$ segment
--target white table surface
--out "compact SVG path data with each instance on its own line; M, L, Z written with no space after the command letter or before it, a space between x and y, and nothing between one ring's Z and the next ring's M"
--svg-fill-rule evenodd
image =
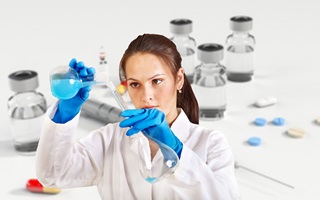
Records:
M74 56L95 67L99 61L99 49L101 45L105 46L112 78L116 76L118 63L129 42L139 34L146 32L158 33L170 36L168 23L172 19L180 17L191 18L194 22L194 30L192 34L199 44L209 42L224 44L226 35L230 33L228 20L231 16L241 14L252 16L254 20L252 34L256 37L257 43L255 55L255 75L252 81L244 83L227 82L227 110L224 119L216 121L201 121L200 124L221 130L226 136L233 150L237 162L241 165L293 186L294 190L240 168L235 171L242 200L304 199L313 200L320 199L320 171L319 153L320 149L320 127L314 120L320 117L320 84L319 45L320 47L319 3L315 0L278 1L274 0L264 1L249 0L239 1L234 0L218 1L160 1L158 6L145 1L118 1L110 3L101 0L85 1L64 1L60 0L49 3L38 0L22 1L0 2L0 60L2 73L0 79L2 87L1 93L0 112L1 125L0 132L0 199L60 199L100 199L95 187L70 189L65 189L57 195L34 194L24 190L27 179L35 177L35 155L21 155L13 149L7 109L7 99L13 94L9 89L7 77L9 73L23 69L36 70L39 74L40 86L37 91L44 93L50 105L54 100L49 89L48 73L54 66L65 64ZM94 120L82 117L78 130L79 138L103 124ZM265 108L257 108L252 105L255 100L270 95L277 97L278 101L275 105ZM288 137L285 132L292 127L298 127L305 130L307 134L304 138L298 139ZM107 92L96 88L93 95L103 101L116 106L114 101ZM246 144L246 140L253 135L262 138L262 145L253 147ZM254 126L252 122L257 116L268 119L268 124L263 127ZM286 118L286 125L278 127L269 123L276 117Z

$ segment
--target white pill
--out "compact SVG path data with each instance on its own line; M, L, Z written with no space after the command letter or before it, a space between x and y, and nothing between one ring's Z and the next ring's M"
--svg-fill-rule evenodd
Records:
M276 103L277 102L277 98L272 96L270 96L268 97L262 98L255 101L254 105L258 107L265 107L270 106Z
M287 130L287 134L291 137L296 138L301 138L305 136L305 130L300 128L290 128Z
M316 123L319 125L320 125L320 117L316 119Z

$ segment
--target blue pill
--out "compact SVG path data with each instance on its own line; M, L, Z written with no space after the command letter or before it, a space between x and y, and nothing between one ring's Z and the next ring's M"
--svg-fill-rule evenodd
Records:
M248 144L252 146L259 146L261 143L261 138L257 137L250 137L247 141Z
M265 126L267 124L267 120L263 118L256 118L254 122L255 125L258 126Z
M273 124L277 126L283 126L285 123L285 119L280 117L277 117L273 119Z

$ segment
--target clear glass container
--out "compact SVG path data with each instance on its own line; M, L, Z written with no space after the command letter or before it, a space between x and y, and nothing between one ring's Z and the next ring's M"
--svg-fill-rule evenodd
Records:
M15 149L20 152L32 152L36 151L41 132L44 116L47 108L47 104L44 95L34 90L39 86L38 80L38 76L35 71L27 70L22 70L10 74L8 78L9 78L9 85L11 90L16 93L8 99L8 108L9 114L14 145Z
M170 39L176 44L177 48L177 49L180 54L182 58L182 66L184 69L187 77L191 84L193 80L194 69L196 65L196 55L195 57L196 49L196 43L195 39L190 36L190 34L192 31L192 21L188 19L175 19L171 21L170 22L170 31L173 35L174 36Z
M211 43L207 43L198 46L198 50L197 52L198 58L202 63L196 67L194 77L194 82L192 85L193 90L197 98L199 104L200 114L200 119L215 120L223 118L226 107L226 70L224 66L219 63L223 58L223 46L218 44Z
M108 63L106 59L106 54L105 49L102 45L100 48L99 54L99 58L100 60L99 64L96 68L97 75L100 76L99 79L99 80L103 80L105 82L109 81L109 70ZM106 87L105 85L101 85L102 87Z
M225 63L227 71L227 76L228 80L236 82L246 82L252 80L254 72L254 60L255 38L249 32L252 28L252 18L245 16L235 16L230 19L230 27L233 33L228 36L226 40L226 56Z
M106 81L105 77L100 75L100 72L95 72L94 76L90 76L83 78L82 78L76 70L68 66L63 65L59 66L58 66L51 70L50 75L51 93L52 91L53 97L54 96L59 99L69 99L73 97L78 93L81 88L88 86L98 85L102 85L106 86L107 81Z

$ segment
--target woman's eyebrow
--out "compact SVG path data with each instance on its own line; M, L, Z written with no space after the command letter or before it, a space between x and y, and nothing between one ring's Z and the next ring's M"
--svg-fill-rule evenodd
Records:
M159 76L164 75L166 74L155 74L155 75L147 79L150 80L151 80ZM137 79L133 78L129 78L131 77L127 78L127 82L128 80L135 81L139 81Z

